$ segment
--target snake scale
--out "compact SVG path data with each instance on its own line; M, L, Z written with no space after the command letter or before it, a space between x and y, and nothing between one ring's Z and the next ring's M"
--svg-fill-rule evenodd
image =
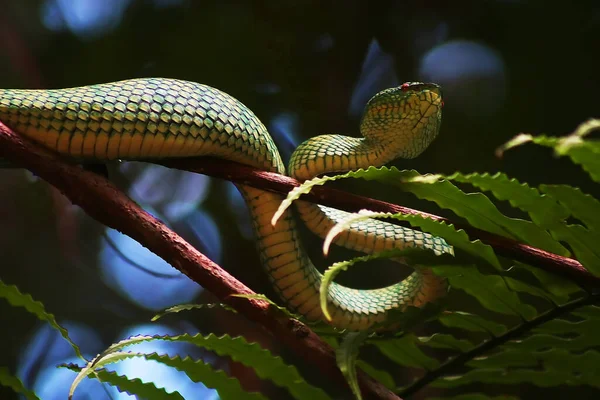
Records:
M174 79L145 78L66 89L46 90L0 90L0 119L9 127L59 153L81 160L148 160L171 157L215 156L283 174L286 168L266 128L249 108L228 94L206 85ZM291 156L288 174L302 181L320 174L382 165L396 158L412 158L418 156L437 135L441 119L442 98L440 88L435 84L408 83L377 93L367 104L360 127L363 138L334 135L317 136L301 144ZM324 319L319 302L319 287L322 277L306 254L299 239L292 213L288 210L273 227L271 219L282 200L281 195L242 185L238 186L251 211L260 257L275 290L292 310L311 320ZM364 330L378 323L385 323L390 310L402 309L409 305L420 306L441 296L447 291L446 282L424 267L415 267L415 271L401 282L384 288L367 290L354 289L333 283L328 297L332 326L354 330ZM454 252L452 248L441 238L381 221L369 220L354 225L335 240L336 244L367 253L393 248L426 247L438 254ZM342 211L299 201L297 205L301 216L314 232L323 237L334 223L348 214Z

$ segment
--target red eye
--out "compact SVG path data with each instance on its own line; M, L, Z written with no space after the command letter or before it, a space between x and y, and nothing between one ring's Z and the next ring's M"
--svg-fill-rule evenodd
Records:
M401 90L403 91L407 91L409 89L410 85L409 83L403 83L400 87Z

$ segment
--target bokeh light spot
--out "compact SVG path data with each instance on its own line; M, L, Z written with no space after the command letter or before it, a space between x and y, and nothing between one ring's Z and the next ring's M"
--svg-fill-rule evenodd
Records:
M112 244L104 240L99 257L103 278L108 285L116 289L125 297L143 307L153 310L159 310L177 304L189 302L203 290L200 286L172 267L166 262L133 239L114 230L107 230L106 234ZM138 265L143 266L141 270ZM117 248L113 248L112 243Z
M504 104L506 97L506 69L504 61L499 53L485 45L471 41L457 40L436 47L425 54L421 61L419 72L419 80L438 83L442 86L446 105L459 110L463 114L476 117L484 117L494 113Z
M365 105L372 96L381 90L399 85L398 79L395 72L393 57L383 51L377 41L373 40L369 46L367 54L363 63L361 73L353 91L349 106L349 114L355 117L361 116Z

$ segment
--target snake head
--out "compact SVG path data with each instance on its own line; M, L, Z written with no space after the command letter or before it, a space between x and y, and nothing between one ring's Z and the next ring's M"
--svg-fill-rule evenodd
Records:
M363 136L376 145L380 145L389 153L394 155L390 158L413 158L422 153L437 136L441 122L441 112L443 104L441 89L438 85L431 83L409 82L396 87L383 90L372 97L367 104L362 119L360 128Z

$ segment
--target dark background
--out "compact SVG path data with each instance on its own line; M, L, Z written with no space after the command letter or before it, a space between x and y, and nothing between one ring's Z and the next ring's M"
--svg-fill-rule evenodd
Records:
M529 145L509 152L501 159L494 157L494 149L520 132L564 135L590 117L598 117L600 9L596 1L560 2L514 0L400 1L311 1L71 0L17 1L1 0L0 5L0 88L61 88L149 76L177 78L205 83L230 93L251 108L268 127L286 159L297 142L320 133L340 133L357 136L362 107L374 92L407 81L432 81L442 85L445 97L444 118L439 138L416 160L395 162L396 166L434 173L501 171L528 183L570 183L594 194L596 190L579 168L562 159L555 159L549 150ZM41 300L70 331L89 356L128 334L148 332L245 332L249 338L277 350L278 346L243 319L221 311L202 311L171 317L149 327L149 319L156 311L175 303L215 301L207 293L119 234L107 232L52 188L21 170L0 171L0 278ZM253 289L275 298L258 263L244 205L229 183L132 163L110 166L112 179L191 242ZM73 359L63 342L28 314L0 303L0 365L7 365L44 398L62 398L73 375L55 371L53 365ZM357 182L344 184L347 188L432 212L444 213L407 195L386 193L379 188ZM365 266L343 278L342 282L373 286L388 283L393 272L372 273ZM246 369L215 358L216 365L230 369L250 390L262 387ZM80 395L89 389L89 398L105 398L107 393L90 384ZM149 351L190 351L171 347L153 348ZM196 384L194 399L215 395L208 392L200 395ZM521 395L537 393L535 388L523 387ZM132 364L132 370L157 370Z

